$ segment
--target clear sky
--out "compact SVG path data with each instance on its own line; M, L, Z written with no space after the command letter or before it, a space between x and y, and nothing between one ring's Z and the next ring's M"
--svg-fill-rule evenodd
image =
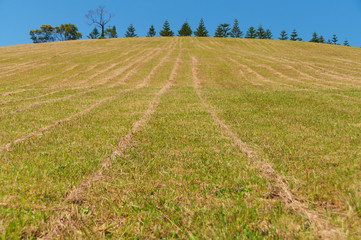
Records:
M241 29L244 33L250 25L257 27L262 24L265 28L270 28L275 38L278 38L280 32L284 29L290 33L294 27L304 40L310 40L313 32L321 34L328 40L335 32L342 43L347 39L352 46L361 47L361 0L222 0L85 0L0 0L0 46L32 43L29 37L29 31L38 28L45 23L55 26L65 23L72 23L76 25L85 38L93 28L87 25L85 15L89 9L94 9L100 5L105 6L107 10L114 15L110 24L117 27L119 37L123 37L127 27L132 23L136 29L136 33L140 36L145 36L149 26L153 23L158 33L165 20L169 21L173 32L177 31L186 19L194 30L203 16L206 26L212 37L218 24L223 23L232 23L235 18L239 20Z

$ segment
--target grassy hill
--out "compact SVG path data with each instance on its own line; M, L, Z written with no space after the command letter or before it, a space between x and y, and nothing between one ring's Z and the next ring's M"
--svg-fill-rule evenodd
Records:
M133 39L93 40L17 46L0 48L0 235L2 239L31 238L53 239L59 236L66 238L185 238L196 239L219 238L223 239L240 238L344 238L357 239L361 234L361 49L331 45L269 40L198 38L137 38Z

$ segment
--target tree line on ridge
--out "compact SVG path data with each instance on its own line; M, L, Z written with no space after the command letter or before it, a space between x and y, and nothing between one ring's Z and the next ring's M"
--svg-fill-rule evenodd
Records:
M53 27L50 25L43 25L38 29L30 31L31 40L35 43L40 43L58 41L77 40L82 38L83 36L74 24L63 24L59 27ZM88 39L118 38L116 26L107 26L113 16L105 10L105 7L101 6L94 10L90 10L86 16L89 25L96 25L87 37ZM273 35L270 29L264 29L261 25L257 29L252 26L244 33L240 30L238 19L235 19L232 27L227 23L220 24L216 29L213 37L220 37L225 38L229 37L234 38L263 39L273 39ZM176 35L183 36L210 37L209 33L207 30L203 19L201 19L199 24L195 31L192 31L191 27L186 21ZM327 40L321 35L320 36L315 32L309 42L320 43L324 43L336 45L340 45L335 33L332 38ZM278 38L279 40L304 41L299 36L296 30L294 28L290 35L284 30L282 30ZM169 22L166 20L163 25L163 27L159 33L160 37L172 37L176 34L171 30ZM131 23L124 36L128 38L133 37L137 37L136 31L134 26ZM151 25L146 36L149 37L155 37L157 33L154 26ZM350 46L347 40L342 44L345 46Z

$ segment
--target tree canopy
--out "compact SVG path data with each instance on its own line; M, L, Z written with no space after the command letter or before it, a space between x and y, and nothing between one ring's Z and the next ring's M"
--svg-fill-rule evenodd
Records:
M249 38L253 39L257 37L257 33L254 27L250 27L246 33L246 34L245 38Z
M105 31L105 35L109 38L116 38L118 37L117 33L116 26L112 26L114 27L108 27Z
M31 30L30 33L30 37L34 44L35 43L39 43L52 42L57 40L60 41L77 40L82 38L82 34L79 32L77 27L73 24L62 24L62 25L55 27L50 26L52 25L43 25L39 28L41 29Z
M208 32L205 26L203 18L200 21L199 25L195 32L194 33L195 36L200 37L206 37L210 36L208 34Z
M147 34L147 37L153 37L157 34L156 33L155 29L153 25L151 25Z
M229 30L230 31L231 30L229 26L231 25L225 23L223 24L221 24L217 27L214 37L221 37L225 38L229 36L230 34Z
M279 40L287 40L288 39L288 35L286 31L284 30L282 30L280 34Z
M243 34L244 33L240 30L238 20L236 19L235 18L233 27L230 33L230 37L235 38L241 38Z
M91 33L87 36L89 39L98 39L100 36L100 34L97 28L95 26Z
M163 28L160 32L160 35L163 37L167 37L174 36L174 32L172 31L171 31L169 22L166 20L164 23Z
M191 36L193 32L192 31L190 25L189 26L188 22L185 22L182 26L182 27L178 32L178 36Z
M135 33L135 29L133 25L131 23L127 30L125 34L125 37L129 38L130 37L137 37L137 35Z

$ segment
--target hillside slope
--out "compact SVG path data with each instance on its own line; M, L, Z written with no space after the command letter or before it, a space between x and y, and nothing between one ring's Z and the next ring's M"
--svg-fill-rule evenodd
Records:
M360 238L361 231L361 49L331 45L268 40L200 38L136 38L132 39L95 40L17 46L0 48L0 236L5 239L28 238L54 239L59 236L66 238L206 238Z

